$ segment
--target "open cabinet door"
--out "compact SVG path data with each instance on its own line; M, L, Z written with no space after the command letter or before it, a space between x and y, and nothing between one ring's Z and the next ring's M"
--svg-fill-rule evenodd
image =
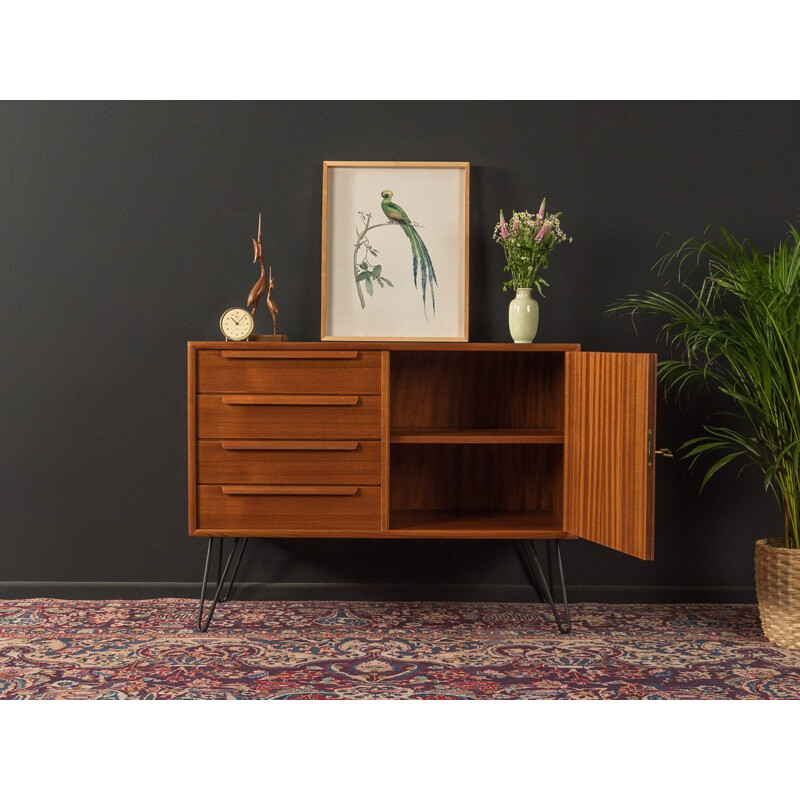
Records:
M564 528L566 532L642 559L653 559L655 410L656 378L656 354L566 352L565 423Z

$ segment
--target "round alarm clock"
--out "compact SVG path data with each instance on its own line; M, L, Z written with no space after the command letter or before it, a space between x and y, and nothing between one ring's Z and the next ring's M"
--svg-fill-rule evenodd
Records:
M227 339L234 341L241 341L245 340L250 336L254 329L254 321L252 315L245 309L235 307L227 310L221 316L219 325L222 333Z

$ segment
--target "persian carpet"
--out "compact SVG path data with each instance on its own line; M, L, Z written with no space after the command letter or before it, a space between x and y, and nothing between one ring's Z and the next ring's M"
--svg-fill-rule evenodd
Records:
M206 635L194 630L196 604L193 600L83 601L36 599L0 601L0 699L366 699L800 699L800 652L775 648L762 635L755 605L618 605L585 603L573 605L573 634L559 636L546 605L510 603L399 602L231 602L219 607Z

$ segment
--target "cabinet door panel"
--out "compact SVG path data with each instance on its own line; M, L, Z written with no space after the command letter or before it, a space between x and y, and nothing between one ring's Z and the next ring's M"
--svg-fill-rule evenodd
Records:
M655 437L655 394L656 354L632 354L575 352L566 354L564 526L567 532L642 559L653 559L653 516L654 470L652 454Z

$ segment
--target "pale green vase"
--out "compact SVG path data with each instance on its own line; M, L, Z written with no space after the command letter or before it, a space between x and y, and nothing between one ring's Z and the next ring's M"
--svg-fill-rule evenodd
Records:
M539 319L539 308L537 300L531 297L532 288L521 288L516 290L516 296L511 301L509 307L509 326L511 337L515 343L531 343L535 337L538 329Z

